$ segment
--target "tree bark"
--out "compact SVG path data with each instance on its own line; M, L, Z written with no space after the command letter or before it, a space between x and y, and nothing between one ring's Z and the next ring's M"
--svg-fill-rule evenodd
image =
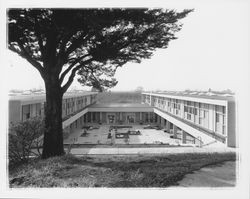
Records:
M62 103L63 93L60 86L59 80L55 80L51 75L52 78L48 78L45 80L46 96L45 117L45 128L44 137L43 148L42 157L43 159L55 156L59 156L65 154L63 144L63 139L62 118Z

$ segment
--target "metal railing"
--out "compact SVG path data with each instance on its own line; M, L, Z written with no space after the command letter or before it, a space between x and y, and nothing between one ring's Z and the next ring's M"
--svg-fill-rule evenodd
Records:
M157 107L153 107L155 108L162 112L167 114L172 117L182 122L187 124L192 127L198 130L215 139L223 143L225 143L226 139L226 137L215 133L215 132L212 131L196 125L182 118L180 118L175 115L165 111Z

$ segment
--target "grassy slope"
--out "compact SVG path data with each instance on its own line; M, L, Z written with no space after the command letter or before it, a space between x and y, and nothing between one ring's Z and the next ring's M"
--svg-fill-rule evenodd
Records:
M133 92L103 92L98 94L98 101L101 103L141 103L141 93Z
M71 155L67 155L62 157L56 157L45 160L41 160L37 159L9 171L10 181L10 187L166 187L172 185L176 185L176 182L182 179L184 175L205 166L218 164L225 161L234 160L236 158L234 153L229 153L219 154L216 153L212 154L189 154L161 155L155 156L151 155L127 156L101 156L77 158Z

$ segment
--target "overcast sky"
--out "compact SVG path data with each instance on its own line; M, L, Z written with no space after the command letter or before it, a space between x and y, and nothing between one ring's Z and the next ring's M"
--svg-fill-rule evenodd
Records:
M184 8L193 8L196 10L182 20L183 26L182 30L177 34L178 39L170 42L169 47L163 50L156 50L153 57L148 60L144 60L139 64L134 64L128 63L123 67L118 69L115 76L118 81L118 85L112 90L132 90L141 85L146 90L152 90L156 89L167 90L182 90L186 89L197 90L206 90L210 88L214 90L219 90L230 89L235 91L244 84L244 80L248 79L248 57L249 51L248 47L249 39L248 19L249 17L247 13L248 9L246 0L220 0L218 1L189 1L189 3L169 3L168 8L180 10ZM37 71L28 63L13 53L8 51L8 71L15 81L10 81L8 86L12 89L21 89L44 88L43 82ZM70 88L82 88L76 79Z

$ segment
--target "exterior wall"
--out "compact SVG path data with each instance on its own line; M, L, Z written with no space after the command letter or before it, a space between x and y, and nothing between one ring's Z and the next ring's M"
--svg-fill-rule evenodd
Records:
M88 108L89 112L153 112L153 107L90 107Z
M10 100L9 101L9 125L12 121L12 123L17 122L24 121L29 118L36 117L44 117L45 106L45 96L31 96L30 99ZM84 94L82 96L78 94L78 95L67 96L67 95L63 98L62 105L63 128L67 128L70 124L74 123L75 125L79 126L80 123L79 123L78 119L84 115L87 111L84 112L84 108L92 103L95 103L96 98L96 94L92 93L88 95ZM71 126L71 130L76 127ZM29 97L28 95L27 98ZM82 120L83 122L83 117Z
M87 98L86 103L86 105L90 105L91 103L91 97L89 96L85 97Z
M238 141L235 135L236 135L236 124L235 126L236 122L236 106L235 102L229 102L228 105L228 142L228 146L233 147L238 147Z
M148 123L155 123L156 120L155 120L157 116L152 112L89 112L89 109L88 112L86 114L86 122L96 123L100 123L98 122L101 121L101 123L107 124L109 123L108 119L108 115L113 115L115 116L115 120L114 123L128 124L129 123L128 118L128 116L134 118L134 123L141 123L139 122ZM95 113L96 120L91 120L91 116L93 119L93 117ZM147 115L149 116L146 116Z
M213 136L213 134L219 135L216 137L220 137L219 141L225 139L228 146L235 146L235 109L234 102L229 102L225 100L218 100L193 98L191 97L173 96L160 94L144 93L143 102L158 108L163 111L178 118L184 122L186 121L194 125L198 128L202 128L204 129Z
M107 123L106 118L106 112L101 112L102 116L102 123Z
M214 138L211 137L205 134L200 132L200 130L193 127L171 116L166 113L161 111L162 110L155 109L155 113L160 116L164 118L168 121L172 123L172 128L170 125L170 129L174 129L173 130L174 136L178 136L177 135L178 128L183 130L192 136L196 138L200 137L202 140L204 144L206 144L210 143L214 141Z
M21 102L19 101L10 101L9 104L9 123L15 123L21 121L22 117L21 108L22 108L21 106Z
M215 131L215 106L213 105L209 105L209 129L213 131Z
M135 113L135 123L139 123L140 121L140 113Z
M25 120L30 118L30 106L32 105L29 104L27 105L23 105L22 108L22 116L21 120L24 121L25 121Z
M124 114L120 114L122 115L121 119L122 117L122 121L126 121L126 115Z

